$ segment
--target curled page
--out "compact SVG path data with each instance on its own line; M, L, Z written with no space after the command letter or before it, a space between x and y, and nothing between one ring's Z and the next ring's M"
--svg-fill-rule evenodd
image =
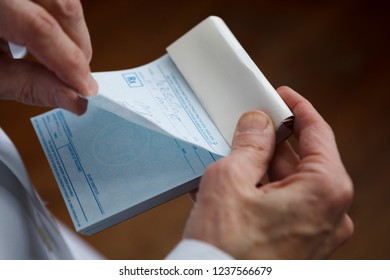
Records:
M292 132L291 127L293 119L293 114L237 40L221 18L210 16L168 47L167 51L186 80L195 93L210 116L223 135L227 142L231 144L236 123L241 115L248 110L257 109L264 111L271 117L277 130L277 143L288 137Z

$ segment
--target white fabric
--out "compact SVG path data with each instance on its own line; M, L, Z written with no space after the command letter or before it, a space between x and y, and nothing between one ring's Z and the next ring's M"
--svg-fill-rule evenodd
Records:
M57 223L59 227L59 231L60 231L72 254L75 259L80 260L91 260L89 259L98 260L102 260L106 258L98 252L92 247L79 237L75 231L73 231L61 222L57 220Z
M42 202L30 182L20 157L10 140L0 128L0 249L0 259L71 259L75 258L86 259L100 259L103 257L77 236L73 234L62 225L59 228L57 223L51 216L47 209Z
M168 260L233 260L232 256L217 248L209 244L198 240L190 239L183 239L166 258Z
M19 59L24 57L27 53L27 49L25 47L14 44L10 42L9 41L9 46L12 54L14 58Z

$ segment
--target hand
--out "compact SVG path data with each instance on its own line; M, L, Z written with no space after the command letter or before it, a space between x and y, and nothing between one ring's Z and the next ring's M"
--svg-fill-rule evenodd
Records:
M201 181L195 204L184 232L185 238L202 240L218 247L238 259L302 259L325 258L346 240L352 234L353 224L346 212L352 200L352 183L341 161L331 128L305 99L289 88L283 87L277 90L296 116L294 134L298 141L298 152L296 153L288 142L281 143L274 152L275 131L271 121L267 115L258 111L248 112L241 117L237 126L230 155L218 161L207 169ZM262 186L258 185L268 171L270 182Z
M92 50L88 30L84 18L81 3L77 0L38 0L34 1L24 0L0 0L0 99L9 99L19 101L31 105L61 107L78 114L84 113L86 106L86 101L78 95L87 96L95 94L98 88L96 81L91 76L89 65L92 55ZM26 46L29 51L40 63L12 58L7 41Z

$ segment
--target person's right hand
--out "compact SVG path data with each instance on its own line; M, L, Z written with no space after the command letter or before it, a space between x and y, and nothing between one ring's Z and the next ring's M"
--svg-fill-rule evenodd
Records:
M277 90L295 115L294 134L298 141L298 149L296 153L287 142L280 144L274 151L275 139L275 130L269 117L262 112L254 111L244 114L238 123L230 155L211 165L205 172L196 195L196 200L184 233L184 238L200 240L216 246L238 259L302 259L325 258L352 234L353 224L347 213L353 195L352 182L341 161L333 133L329 126L308 101L286 86ZM271 182L262 186L258 185L267 172Z
M97 94L98 85L91 75L89 65L92 55L92 50L89 33L85 22L82 7L79 0L0 0L0 99L10 99L32 105L58 107L66 109L78 114L83 113L86 109L86 101L80 96L87 96ZM28 50L40 63L12 58L7 41L25 46Z

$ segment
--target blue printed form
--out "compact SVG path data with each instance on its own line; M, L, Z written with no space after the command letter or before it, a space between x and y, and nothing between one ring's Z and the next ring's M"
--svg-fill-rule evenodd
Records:
M94 74L102 93L89 100L88 110L84 115L78 116L60 109L56 109L32 119L32 123L47 157L77 231L86 234L91 234L129 218L166 201L190 191L196 187L197 178L201 176L207 166L229 150L229 146L212 123L199 102L176 68L169 56L167 54L155 62L127 71L102 72Z
M197 185L188 183L202 175L204 169L218 158L215 154L177 139L165 135L129 122L120 117L94 106L90 106L86 114L80 117L59 109L34 118L32 122L50 164L75 226L76 230L86 234L91 234L140 213L165 201L193 189Z

